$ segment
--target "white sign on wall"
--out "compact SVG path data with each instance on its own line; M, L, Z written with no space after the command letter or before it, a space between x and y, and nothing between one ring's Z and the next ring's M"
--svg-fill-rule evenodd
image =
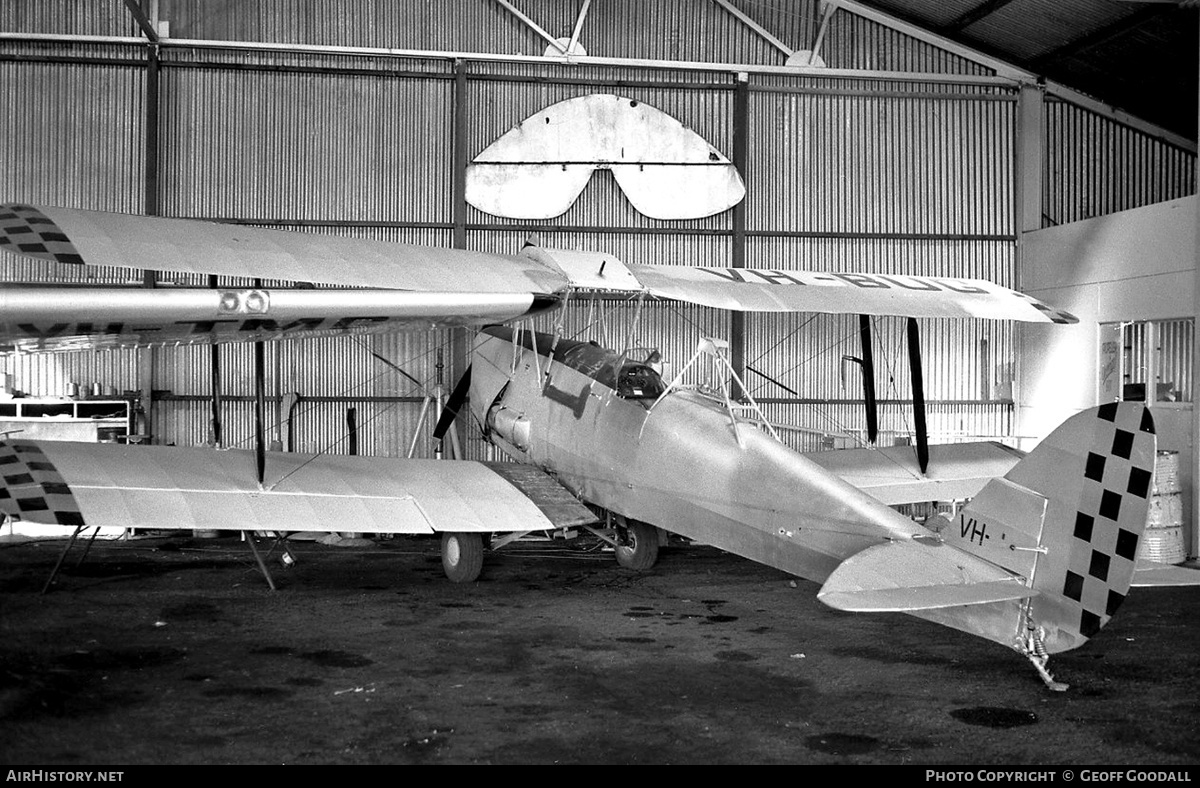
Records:
M521 219L549 219L568 211L597 169L607 169L638 212L655 219L689 219L714 215L735 206L746 195L743 181L732 162L699 135L666 113L639 101L610 94L594 94L558 102L528 118L487 146L467 168L466 200L473 206L492 215Z

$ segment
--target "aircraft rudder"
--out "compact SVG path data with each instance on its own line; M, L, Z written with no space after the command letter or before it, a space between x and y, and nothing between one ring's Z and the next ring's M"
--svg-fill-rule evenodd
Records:
M1014 634L1021 650L1049 654L1081 646L1111 619L1129 591L1135 569L1137 550L1147 519L1152 488L1156 441L1153 417L1144 403L1109 403L1077 413L1059 426L1002 478L992 480L960 515L959 528L951 528L950 540L1025 577L1038 594L1024 606ZM979 533L984 524L993 529L991 533Z

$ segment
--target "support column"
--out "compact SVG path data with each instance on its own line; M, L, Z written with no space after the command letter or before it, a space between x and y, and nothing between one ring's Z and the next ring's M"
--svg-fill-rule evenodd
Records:
M147 47L147 65L145 79L144 179L143 208L147 216L160 215L159 174L159 93L160 61L159 44L152 40ZM158 351L155 347L140 350L140 400L143 422L140 432L150 436L150 443L154 440L155 406L153 396ZM143 287L155 288L158 277L157 271L143 271Z
M747 195L749 191L747 167L749 155L749 99L748 74L740 71L736 76L733 100L733 124L732 163L747 185ZM733 400L740 400L745 393L738 381L745 378L746 313L733 311L730 318L730 364L736 377L730 383L730 395ZM733 268L745 268L747 256L746 241L746 198L732 208L732 238L731 263Z
M1194 311L1193 326L1192 392L1191 401L1192 413L1191 434L1192 454L1189 469L1192 494L1190 517L1187 522L1187 536L1184 547L1188 557L1200 556L1200 344L1197 340L1200 335L1200 206L1196 212L1196 236L1193 254L1193 307ZM1194 193L1200 195L1200 172L1196 173L1197 180ZM1196 67L1200 68L1200 58ZM1200 115L1197 120L1200 127Z
M454 65L454 133L452 170L453 176L453 246L457 249L467 249L467 230L466 172L469 162L468 133L469 123L469 111L467 73L468 62L459 58ZM448 390L453 389L470 364L470 347L469 334L466 329L458 328L450 330L450 347L449 380L438 379L437 384ZM451 427L458 435L457 445L466 446L465 426L468 419L455 419ZM442 456L450 456L443 449ZM442 372L439 365L439 379Z
M1014 289L1021 290L1024 262L1024 234L1042 228L1043 202L1045 103L1044 90L1041 85L1023 84L1018 94L1014 152L1014 206L1013 227L1016 237ZM1028 433L1023 428L1021 378L1021 359L1023 354L1018 352L1013 366L1012 395L1016 409L1015 430L1019 436ZM1030 329L1019 323L1013 326L1015 346L1019 348L1025 344L1027 333L1038 332L1037 328Z

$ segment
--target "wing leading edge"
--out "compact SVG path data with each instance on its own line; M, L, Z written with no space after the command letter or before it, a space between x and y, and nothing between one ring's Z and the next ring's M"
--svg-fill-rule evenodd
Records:
M515 293L420 292L376 289L336 290L249 288L191 289L64 287L0 287L0 350L37 351L254 341L483 325L508 322L558 307L559 300L556 296Z

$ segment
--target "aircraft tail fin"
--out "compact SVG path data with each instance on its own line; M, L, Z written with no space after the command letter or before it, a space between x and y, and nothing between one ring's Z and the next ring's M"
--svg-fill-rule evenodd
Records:
M1072 415L1003 477L989 482L944 532L946 543L998 565L1021 577L1037 594L1016 604L1015 619L1007 614L1010 642L1031 656L1042 656L1078 647L1105 626L1125 598L1134 576L1137 548L1147 520L1156 449L1154 425L1150 410L1142 403L1110 403Z

